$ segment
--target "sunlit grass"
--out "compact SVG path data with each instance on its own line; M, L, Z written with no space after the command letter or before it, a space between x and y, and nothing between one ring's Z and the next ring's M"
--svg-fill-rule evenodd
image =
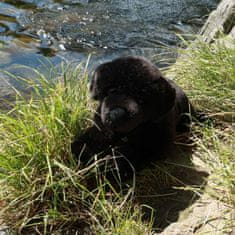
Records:
M173 75L178 83L182 86L189 96L191 101L200 109L211 114L219 112L219 113L224 112L232 114L234 112L235 96L235 46L228 48L222 41L212 44L205 43L199 40L195 43L189 44L186 50L179 50L180 56L175 65L171 67L170 71ZM233 40L230 45L235 44Z
M235 157L234 152L235 134L235 129L233 124L235 116L235 40L230 41L231 47L227 47L222 40L211 44L207 44L199 40L191 45L185 50L180 51L181 55L176 64L170 69L170 73L174 76L177 82L185 89L196 109L201 110L209 116L213 122L210 127L204 124L195 127L193 132L197 133L196 138L198 145L198 153L200 158L204 160L211 172L210 181L210 192L216 197L221 197L227 203L231 203L235 206Z
M19 232L27 231L48 234L57 231L83 231L100 231L95 234L117 234L121 231L129 231L134 234L147 234L151 227L150 223L145 225L141 220L142 216L140 208L132 208L130 201L132 197L132 187L125 194L117 193L111 186L106 193L108 181L99 180L97 168L101 163L97 162L85 168L81 168L76 159L72 156L70 146L74 138L85 130L91 123L93 105L89 98L87 86L87 73L85 67L63 66L61 74L57 78L49 79L34 69L35 77L29 80L8 74L24 88L24 92L20 92L16 88L12 87L15 92L16 100L12 109L2 111L0 115L0 187L1 217L4 223ZM97 187L89 191L87 180L91 177L98 181Z

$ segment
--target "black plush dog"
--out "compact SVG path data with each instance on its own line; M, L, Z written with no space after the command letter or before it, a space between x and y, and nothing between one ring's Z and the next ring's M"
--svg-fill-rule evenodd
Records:
M94 117L95 124L90 128L72 144L72 152L77 156L82 155L81 159L86 162L95 154L101 153L100 157L110 154L117 156L123 156L125 160L118 160L119 168L127 174L129 162L137 171L151 162L161 158L164 152L172 148L176 135L190 131L191 115L191 106L188 99L182 89L172 81L164 77L155 65L143 58L130 56L119 58L107 63L102 64L96 69L91 81L90 90L92 97L99 102L98 108Z

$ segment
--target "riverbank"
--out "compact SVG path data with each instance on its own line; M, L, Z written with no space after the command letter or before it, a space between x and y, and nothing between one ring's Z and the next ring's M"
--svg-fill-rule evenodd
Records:
M33 84L26 80L27 87L36 95L29 100L18 94L16 105L10 113L1 113L0 155L1 183L1 216L6 224L20 232L33 231L40 231L45 234L57 231L81 231L85 234L151 234L152 230L164 234L197 234L210 233L221 234L232 231L234 227L235 184L234 151L233 146L235 139L233 122L235 102L234 98L235 82L235 48L228 48L222 43L209 45L203 42L193 44L183 51L177 63L166 73L174 75L174 79L183 87L196 107L206 112L211 119L208 123L194 123L192 137L195 144L194 151L186 157L181 151L177 159L156 163L154 168L146 170L138 175L135 182L130 182L129 189L119 193L112 188L107 181L100 181L100 186L95 190L89 192L86 182L92 172L99 174L95 165L80 169L72 160L69 146L75 135L76 130L86 128L92 108L88 99L86 84L77 84L73 78L86 76L82 68L62 76L52 83L38 73L38 78Z
M70 147L75 135L89 126L91 115L93 111L93 104L88 98L87 86L86 82L87 72L85 65L76 67L72 65L63 67L54 79L55 72L53 67L47 70L50 78L31 68L20 68L20 76L13 75L11 79L15 82L10 86L17 98L11 94L11 102L9 107L9 98L2 107L0 114L0 213L1 223L22 234L61 234L152 234L172 235L205 234L234 234L235 222L235 180L234 136L235 84L235 40L224 36L211 45L199 40L192 44L186 44L187 49L178 51L180 55L175 65L164 72L183 87L195 107L206 113L209 118L205 123L193 123L191 139L194 144L190 146L183 146L179 138L178 143L181 150L176 158L169 158L162 162L157 162L153 168L145 170L137 175L134 181L129 182L129 186L120 192L114 189L108 182L101 179L98 166L101 162L81 169L72 157ZM88 186L89 178L95 174L99 183L97 189L89 190ZM24 93L17 90L20 84L27 92L27 99ZM84 78L81 83L77 83L77 77ZM27 79L21 79L27 73ZM8 87L10 83L5 83L4 87ZM189 147L192 151L184 151ZM8 92L4 93L8 97Z

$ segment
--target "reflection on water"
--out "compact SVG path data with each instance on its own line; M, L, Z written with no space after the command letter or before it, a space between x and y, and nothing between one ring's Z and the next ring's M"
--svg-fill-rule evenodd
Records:
M174 54L169 48L174 48L180 42L175 33L186 34L196 33L205 20L204 16L208 15L211 10L216 7L218 0L116 0L0 0L0 67L12 71L12 66L18 64L29 65L35 67L40 66L40 61L48 57L56 64L63 60L84 60L90 52L94 61L103 61L121 55L126 55L130 54L141 55L151 58L157 54L161 53L161 57L174 58ZM164 62L160 65L165 66Z

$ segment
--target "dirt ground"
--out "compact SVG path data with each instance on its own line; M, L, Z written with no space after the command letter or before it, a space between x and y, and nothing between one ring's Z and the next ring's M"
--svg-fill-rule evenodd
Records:
M155 217L154 226L155 230L154 234L169 235L187 235L196 234L200 235L205 234L221 235L224 234L235 235L235 208L231 208L231 205L227 205L221 200L223 197L223 192L218 192L218 195L210 196L210 189L214 187L210 179L210 175L209 170L202 160L197 155L197 153L191 153L184 157L181 155L173 159L171 158L162 164L157 166L157 174L154 170L150 173L143 172L139 184L137 179L137 200L139 200L141 204L147 204L155 209ZM164 174L166 175L165 180L164 179ZM161 170L163 174L159 173ZM148 186L146 190L146 185Z

